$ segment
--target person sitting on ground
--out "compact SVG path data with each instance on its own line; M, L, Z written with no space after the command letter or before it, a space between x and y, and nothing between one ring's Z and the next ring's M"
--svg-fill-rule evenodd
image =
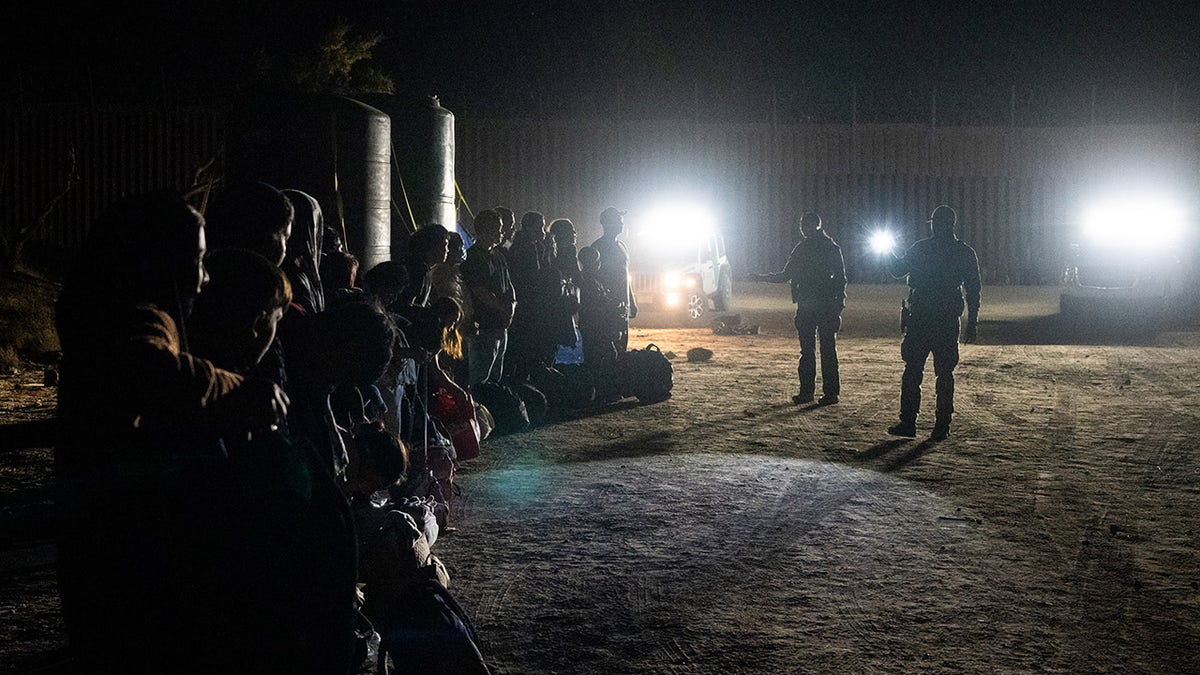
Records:
M241 656L242 664L260 671L283 668L297 673L322 661L311 652L338 653L338 631L352 630L342 606L354 579L354 547L339 488L327 471L321 456L310 443L292 438L282 430L265 429L248 434L224 435L222 441L229 457L225 471L216 479L211 516L225 534L218 549L226 552L221 564L229 564L230 593L244 610L235 632L248 638L250 654ZM251 250L223 249L205 258L210 280L197 300L191 321L194 353L212 359L217 365L238 372L251 372L274 339L276 325L291 297L289 280L279 268Z
M215 194L205 216L209 238L209 247L212 251L234 248L252 250L278 266L285 260L295 214L293 205L285 195L273 186L262 182L238 182ZM269 379L286 388L287 376L284 343L288 331L286 323L291 320L290 311L285 313L286 318L268 352L256 368L256 376Z
M281 191L264 182L240 182L215 193L205 215L210 250L214 251L229 248L240 248L254 251L277 265L282 265L286 257L295 215L293 204Z
M347 251L330 251L323 256L320 271L323 288L326 293L329 304L360 297L364 291L357 286L357 277L360 263L357 257Z
M378 380L391 360L397 329L392 319L376 302L358 301L331 306L324 312L297 322L289 339L289 376L288 393L292 403L289 422L295 435L305 438L319 449L331 474L341 477L349 460L330 405L330 395L337 386L370 386Z
M257 253L243 249L226 249L210 253L204 261L211 279L196 302L191 321L193 351L232 372L246 373L261 360L274 340L278 323L292 299L292 288L287 276L277 267Z
M63 355L57 408L61 431L54 458L59 491L58 578L67 634L81 669L90 672L128 672L131 653L148 663L169 663L182 672L222 672L232 668L246 643L230 628L241 609L229 605L220 528L208 518L211 478L227 460L219 439L226 434L269 428L287 409L287 398L273 382L244 378L187 352L185 327L191 307L206 279L204 218L178 194L166 191L130 196L106 208L89 232L81 259L70 272L55 311Z
M282 266L293 286L296 304L306 312L311 314L323 311L325 304L324 292L320 271L323 256L321 248L325 229L321 207L314 197L300 190L286 189L282 191L294 207L294 222L287 246L286 256Z
M403 291L404 297L400 298L403 307L424 307L428 305L432 286L432 271L435 266L445 263L448 255L449 232L441 225L431 224L419 229L409 237L406 251L399 262L405 267L407 274L407 282Z

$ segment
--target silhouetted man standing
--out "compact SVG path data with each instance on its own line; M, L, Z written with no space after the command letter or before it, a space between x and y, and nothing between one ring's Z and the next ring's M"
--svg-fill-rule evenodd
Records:
M752 275L753 280L769 282L790 282L792 299L797 307L795 322L800 344L800 356L798 364L799 393L791 398L795 404L804 404L814 400L816 372L816 349L819 336L822 383L822 396L818 402L821 406L837 404L840 394L840 379L835 337L841 326L841 313L845 305L847 279L841 249L823 229L821 219L816 213L808 212L802 216L799 227L801 239L793 249L783 270L777 273Z
M600 214L600 223L603 229L603 235L590 245L600 253L600 268L597 275L602 284L612 295L621 306L623 328L615 342L619 354L628 350L628 320L637 318L638 308L629 280L629 255L625 244L616 238L623 232L623 218L626 212L609 206Z
M503 374L503 366L508 340L508 328L512 323L516 302L516 296L511 281L505 257L497 251L502 235L502 220L494 210L484 210L475 215L474 224L476 243L467 251L466 258L460 267L465 291L470 294L477 330L467 339L469 383L473 385L484 381L499 382Z
M891 435L915 438L925 363L932 353L936 380L936 418L931 440L942 440L949 436L953 410L954 378L953 371L959 360L958 342L961 316L965 306L968 318L962 342L970 343L976 340L981 284L978 260L975 251L955 236L956 212L945 204L934 209L929 220L932 236L915 242L902 257L892 257L891 274L898 278L906 276L909 291L901 352L905 365L902 381L900 421L887 429Z

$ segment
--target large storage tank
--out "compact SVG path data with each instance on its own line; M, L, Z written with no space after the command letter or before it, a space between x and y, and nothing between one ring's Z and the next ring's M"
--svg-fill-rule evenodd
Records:
M436 96L419 97L379 94L358 96L361 100L382 111L392 119L391 138L399 177L393 177L393 199L404 220L408 221L410 208L417 228L434 222L454 231L456 221L454 115L442 106ZM409 229L393 227L393 242L400 246Z
M390 178L391 121L387 114L360 101L340 96L313 94L275 94L245 99L229 111L224 159L226 180L252 180L266 182L280 189L297 189L308 193L320 202L326 225L343 232L348 250L359 258L362 271L391 258Z

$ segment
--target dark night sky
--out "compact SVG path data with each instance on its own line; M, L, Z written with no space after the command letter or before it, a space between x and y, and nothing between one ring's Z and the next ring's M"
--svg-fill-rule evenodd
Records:
M699 99L703 108L731 113L772 105L800 114L845 106L851 86L857 87L862 114L903 117L906 107L923 108L935 86L946 111L1007 110L1011 87L1017 86L1022 106L1052 110L1060 98L1088 96L1094 84L1105 101L1120 101L1135 112L1139 102L1170 100L1177 85L1183 100L1200 99L1200 2L917 2L857 0L838 2L552 2L548 0L485 2L391 0L353 3L213 2L158 2L143 10L136 4L66 10L57 2L28 4L31 18L9 22L4 80L9 95L46 96L56 90L115 92L114 96L159 96L178 81L202 82L217 86L247 66L257 49L273 55L316 40L339 16L359 27L382 31L386 39L374 60L405 89L439 94L452 109L492 112L605 109L619 99L626 110L642 106L686 109Z

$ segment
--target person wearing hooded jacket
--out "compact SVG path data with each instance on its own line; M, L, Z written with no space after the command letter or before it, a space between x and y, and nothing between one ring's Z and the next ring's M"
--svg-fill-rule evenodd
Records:
M281 266L288 278L293 290L293 301L308 314L317 314L325 309L324 291L319 269L323 256L322 247L325 229L322 210L317 200L307 193L294 189L283 189L282 193L293 205L294 219L287 245L286 256Z

